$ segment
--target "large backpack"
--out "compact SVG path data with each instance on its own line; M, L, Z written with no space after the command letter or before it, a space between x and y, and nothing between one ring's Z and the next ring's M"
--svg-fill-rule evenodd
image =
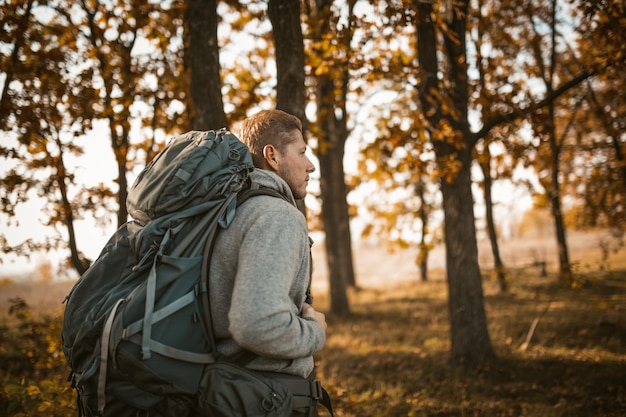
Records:
M203 381L207 364L215 363L216 353L211 327L206 277L212 242L219 228L227 228L234 216L238 198L250 188L249 175L253 167L249 149L231 133L222 130L188 133L174 138L140 174L129 192L127 206L133 219L116 231L91 267L81 276L67 297L62 332L63 351L72 371L71 380L78 393L79 415L124 417L138 415L186 416L203 414L197 411L197 393ZM270 387L273 396L277 388Z

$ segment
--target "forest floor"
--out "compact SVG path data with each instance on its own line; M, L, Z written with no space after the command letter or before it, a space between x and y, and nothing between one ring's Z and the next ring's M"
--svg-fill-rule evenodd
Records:
M355 267L358 289L349 289L351 315L344 318L327 315L329 325L326 347L316 357L317 375L332 396L336 417L414 417L418 416L457 417L475 416L552 417L626 417L626 249L615 251L607 250L600 235L574 235L571 253L577 280L577 289L564 289L557 285L554 248L543 239L509 242L501 247L508 270L510 290L501 294L489 268L488 247L481 243L481 266L484 276L483 286L490 338L497 360L475 369L461 369L450 366L448 362L450 348L447 294L442 250L433 251L428 282L421 282L414 261L416 253L410 250L389 252L372 243L359 245L355 250ZM38 373L64 387L67 374L65 367L50 362L64 361L58 351L45 354L56 349L63 299L73 283L44 281L20 282L0 281L0 365L0 386L30 378L30 384L36 384ZM315 272L314 280L315 306L326 312L329 304L321 242L316 242L314 254ZM9 315L7 311L21 299L27 303L34 321L42 317L54 318L44 326L19 330L11 329L15 314ZM57 396L54 415L74 415L72 398L62 400ZM38 338L40 345L14 337L26 331L31 335L49 332L49 337ZM23 358L30 366L15 366L20 362L18 350L30 357L50 357L44 364ZM547 276L543 276L535 262L546 262ZM0 407L8 401L0 389ZM69 389L55 395L73 396ZM15 348L6 343L14 339ZM23 374L32 369L33 376Z
M485 300L490 338L498 360L475 369L450 368L448 361L450 347L446 283L442 280L398 285L388 289L362 290L351 295L351 315L346 318L329 317L328 343L317 359L317 374L333 398L337 415L345 417L456 416L569 417L626 417L626 269L595 277L578 289L563 289L554 284L556 277L519 276L507 293L486 295ZM534 331L529 330L536 320Z
M445 417L597 417L625 417L626 411L626 250L607 250L605 235L596 234L572 234L571 254L578 288L565 290L557 285L555 250L551 243L542 239L509 242L501 248L508 271L509 290L502 294L484 256L481 262L488 325L491 341L498 360L475 369L452 368L448 363L450 347L447 294L442 258L435 260L427 282L419 282L418 269L407 262L408 251L392 253L383 258L374 256L373 248L366 248L355 267L361 274L357 276L358 290L349 292L351 315L345 318L328 316L329 326L326 348L317 357L317 374L333 398L337 415L344 417ZM329 301L323 291L315 301L325 309ZM546 276L536 262L546 262Z

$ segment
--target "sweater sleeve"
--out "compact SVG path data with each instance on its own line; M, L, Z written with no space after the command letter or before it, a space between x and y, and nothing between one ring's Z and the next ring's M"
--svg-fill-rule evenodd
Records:
M229 330L234 340L241 346L261 356L285 359L292 359L310 356L322 349L325 341L325 333L318 321L300 318L300 312L308 283L310 267L309 244L305 221L299 212L280 210L269 210L256 217L244 233L239 252L237 271L229 314Z

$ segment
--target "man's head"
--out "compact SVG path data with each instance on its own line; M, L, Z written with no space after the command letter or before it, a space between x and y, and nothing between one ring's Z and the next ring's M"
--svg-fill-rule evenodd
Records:
M300 120L294 116L279 110L264 110L244 120L239 133L239 137L250 149L255 167L275 172L287 183L296 199L303 199L306 195L306 188L308 184L309 175L316 169L305 153L307 148L302 135L302 126Z

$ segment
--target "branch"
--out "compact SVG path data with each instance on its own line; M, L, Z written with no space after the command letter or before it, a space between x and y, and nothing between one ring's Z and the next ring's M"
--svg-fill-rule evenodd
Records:
M469 140L471 147L475 145L477 141L485 137L492 129L501 124L520 119L544 107L549 104L569 90L589 78L595 75L606 67L605 66L599 70L586 71L562 85L558 88L554 90L540 101L532 104L526 108L520 109L506 113L499 114L488 120L478 132L471 134Z

